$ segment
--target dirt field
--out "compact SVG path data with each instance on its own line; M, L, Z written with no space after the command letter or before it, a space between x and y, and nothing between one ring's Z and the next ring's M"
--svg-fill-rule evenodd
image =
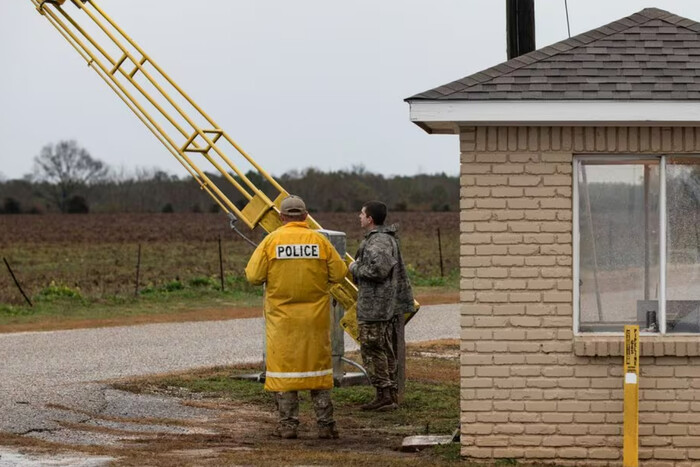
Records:
M53 284L67 287L85 297L104 298L133 295L136 283L136 270L139 246L141 250L139 290L181 283L210 280L215 285L219 279L219 256L218 237L222 240L224 273L229 281L239 278L252 251L251 247L229 228L226 216L222 214L189 213L183 214L53 215L0 215L0 256L7 259L27 294L32 298ZM440 268L437 229L441 231L444 274L456 271L459 266L459 214L455 212L439 213L402 213L391 214L389 222L399 222L404 257L409 269L422 276L440 276ZM356 213L318 213L313 216L327 229L345 231L348 237L348 250L353 255L362 237ZM24 301L4 265L0 263L0 303L20 305ZM250 234L254 242L262 239L262 232L255 231Z

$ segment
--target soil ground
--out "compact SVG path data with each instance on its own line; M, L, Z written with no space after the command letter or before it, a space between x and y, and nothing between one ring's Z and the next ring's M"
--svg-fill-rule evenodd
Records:
M56 455L112 458L110 465L124 466L293 465L354 465L414 466L475 465L459 459L458 443L409 453L398 450L404 437L426 431L441 434L451 431L458 420L459 341L445 340L408 346L407 376L410 390L403 408L396 412L372 413L358 411L358 406L372 398L372 390L368 387L334 390L335 417L342 433L339 440L318 440L309 402L302 402L300 413L301 423L298 440L282 440L271 435L277 422L273 400L257 382L242 382L249 389L231 388L230 374L250 370L250 364L245 368L218 368L182 374L159 375L115 383L115 387L140 394L153 394L170 398L185 406L201 410L206 416L164 419L109 417L85 413L94 421L103 421L102 425L80 423L66 428L92 432L117 441L108 443L84 445L49 443L31 436L0 435L0 444L23 451ZM199 381L217 382L202 392L196 388ZM138 426L163 428L154 432L133 428ZM426 405L432 398L436 401L435 407Z

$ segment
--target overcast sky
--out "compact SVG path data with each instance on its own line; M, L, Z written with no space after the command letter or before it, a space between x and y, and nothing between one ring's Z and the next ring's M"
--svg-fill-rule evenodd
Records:
M370 171L388 175L444 172L457 175L459 169L457 136L429 135L410 122L405 98L505 61L505 0L355 0L347 3L334 0L99 0L100 4L239 144L273 175L309 167L332 171L362 165ZM73 138L93 155L116 169L159 168L183 176L184 170L45 19L38 14L29 0L0 0L0 178L19 178L32 171L34 157L45 144ZM700 21L700 2L688 0L641 1L625 0L568 0L572 36L653 6ZM537 48L567 38L564 0L536 0Z

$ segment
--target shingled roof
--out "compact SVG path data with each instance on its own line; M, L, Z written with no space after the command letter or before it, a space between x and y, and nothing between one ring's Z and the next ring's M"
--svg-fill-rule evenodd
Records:
M700 23L654 8L649 8L615 22L510 60L475 74L411 97L405 100L459 101L546 101L579 100L634 101L657 100L700 100Z

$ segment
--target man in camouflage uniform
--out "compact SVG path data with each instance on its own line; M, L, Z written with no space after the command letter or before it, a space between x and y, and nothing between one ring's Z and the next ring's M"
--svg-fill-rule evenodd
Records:
M363 205L359 216L361 226L366 232L365 238L361 244L356 255L356 261L351 264L349 269L358 287L357 314L361 355L370 376L371 383L376 389L376 396L373 401L362 406L362 410L392 410L398 407L398 397L396 350L394 346L396 319L404 319L404 314L413 311L414 303L411 287L401 255L396 234L397 226L383 226L387 213L387 206L379 201L369 201Z

